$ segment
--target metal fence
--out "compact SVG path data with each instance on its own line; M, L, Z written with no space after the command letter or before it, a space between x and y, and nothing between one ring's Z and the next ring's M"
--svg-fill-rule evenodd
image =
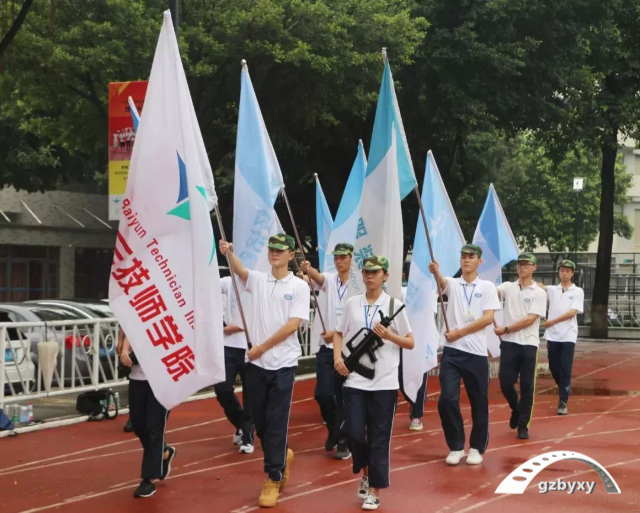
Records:
M118 376L118 358L115 351L118 337L118 323L114 318L82 321L24 322L0 323L0 407L10 403L110 387L123 382ZM41 368L46 363L39 361L38 346L39 342L55 342L58 346L58 353L53 364L53 376L51 387L47 392L43 379Z
M116 353L119 325L115 318L81 321L25 322L0 323L0 408L7 404L104 388L125 384L128 380L118 377L118 357ZM47 391L44 383L41 368L44 363L39 361L38 343L53 341L58 344L58 354L55 360L51 388ZM312 358L310 340L312 323L303 323L298 332L303 358Z

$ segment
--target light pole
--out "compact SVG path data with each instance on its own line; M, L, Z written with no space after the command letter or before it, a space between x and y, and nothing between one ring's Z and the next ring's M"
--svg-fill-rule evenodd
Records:
M574 178L573 185L573 189L575 193L575 216L574 239L574 248L575 262L577 267L578 259L578 254L577 256L578 248L578 231L579 227L578 218L579 209L578 201L579 193L582 191L584 183L584 178Z

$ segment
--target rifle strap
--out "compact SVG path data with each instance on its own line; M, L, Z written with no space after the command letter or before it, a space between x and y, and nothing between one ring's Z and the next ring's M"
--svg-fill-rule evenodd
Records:
M394 315L395 309L395 304L394 306L395 298L393 297L390 298L389 317L391 317Z

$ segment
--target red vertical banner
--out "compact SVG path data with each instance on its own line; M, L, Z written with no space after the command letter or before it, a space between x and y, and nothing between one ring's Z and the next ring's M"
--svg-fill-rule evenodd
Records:
M135 81L131 82L113 82L109 84L109 121L108 126L109 170L108 176L109 184L109 220L119 220L121 211L121 204L125 193L130 160L135 140L135 134L134 125L128 101L130 96L133 100L139 113L141 114L148 85L148 81Z

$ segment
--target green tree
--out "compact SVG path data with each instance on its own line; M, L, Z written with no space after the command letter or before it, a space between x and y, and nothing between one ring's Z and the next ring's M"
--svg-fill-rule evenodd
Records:
M564 104L564 117L554 130L550 130L544 135L558 143L559 148L571 147L578 140L583 141L586 146L598 149L601 155L600 171L601 181L599 227L599 240L594 288L591 335L595 337L606 337L608 322L607 318L613 238L615 227L616 172L615 167L620 138L637 137L640 132L640 97L638 93L640 81L640 0L610 0L606 2L591 2L589 12L591 22L588 32L584 33L580 45L584 55L576 63L574 73L561 93Z
M313 173L319 172L331 204L337 205L360 138L368 138L382 69L381 47L387 45L396 70L409 63L428 26L424 19L413 15L413 0L207 0L181 3L180 47L194 103L216 179L225 220L231 221L232 186L241 58L247 59L255 88L287 183L301 194L290 194L300 225L312 229L314 212L307 208ZM148 76L166 1L156 0L133 2L127 0L57 0L55 31L50 31L50 5L34 4L29 20L6 53L6 73L0 77L0 122L2 143L0 153L0 184L10 184L33 189L50 187L59 178L86 179L105 176L107 151L107 82L142 79Z
M430 148L434 153L453 204L465 189L482 181L486 174L480 158L474 154L473 134L497 130L510 136L526 130L554 127L563 108L563 100L557 93L565 90L567 77L572 75L583 53L580 41L581 34L589 29L586 8L591 0L538 0L534 2L523 0L421 0L418 12L429 20L431 27L417 52L413 63L396 75L401 84L399 95L414 163L424 164L424 157Z
M493 182L513 232L522 250L531 250L543 246L553 253L561 253L569 257L574 251L577 225L578 251L586 251L599 234L599 210L601 185L600 172L600 153L596 150L588 149L582 144L562 154L551 155L545 149L543 142L531 135L522 135L516 138L499 137L494 133L476 134L470 138L470 147L483 159L477 165L485 170L486 176L478 186L466 189L459 199L459 218L464 231L471 238L474 232L483 204L489 183ZM620 155L616 164L616 182L615 201L618 206L628 202L627 193L632 184L633 176L628 173ZM624 215L617 215L614 228L616 234L626 238L631 237L632 229ZM573 177L581 177L585 179L583 191L579 195L576 211L576 194L573 190Z

